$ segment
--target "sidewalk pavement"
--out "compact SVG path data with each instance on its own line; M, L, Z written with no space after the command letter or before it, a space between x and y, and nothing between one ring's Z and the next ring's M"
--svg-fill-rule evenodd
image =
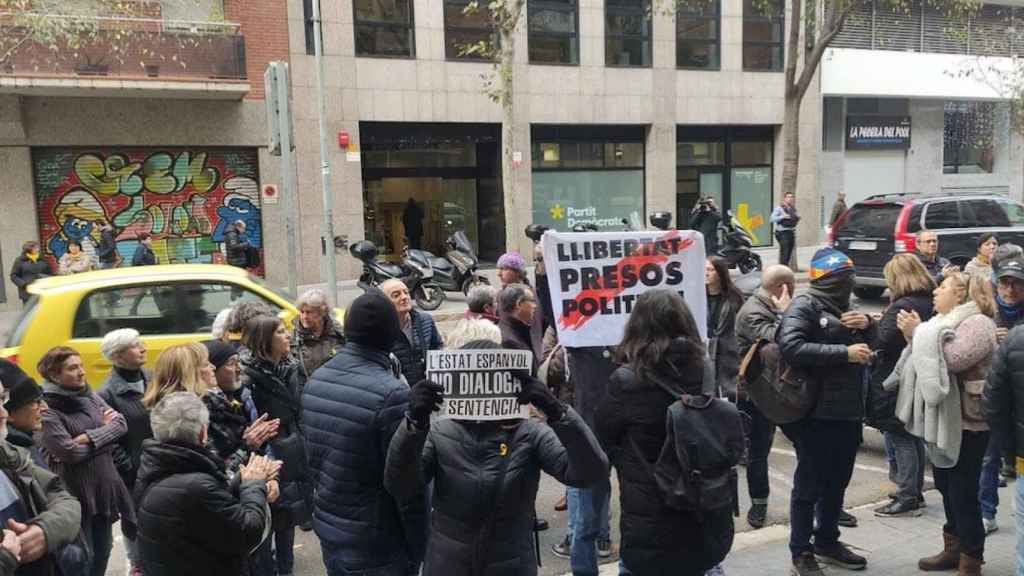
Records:
M866 505L850 510L859 520L859 527L851 529L842 528L841 540L869 559L867 569L859 574L894 576L921 576L917 566L918 559L941 551L944 516L940 494L935 489L925 493L928 506L920 518L880 518L873 515L873 509L885 502ZM774 525L759 530L738 534L731 552L723 564L726 576L787 576L792 565L788 547L789 525ZM987 537L983 573L987 576L1010 576L1014 575L1016 538L1014 523L1013 499L1015 484L1011 482L1007 487L999 490L1000 502L997 519L1000 529ZM618 574L617 564L606 564L601 567L601 576L613 576ZM855 574L838 568L824 567L827 574Z

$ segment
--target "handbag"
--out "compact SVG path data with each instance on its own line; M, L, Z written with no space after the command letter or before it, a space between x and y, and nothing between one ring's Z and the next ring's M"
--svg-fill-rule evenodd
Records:
M556 355L560 353L564 356L565 352L564 346L561 344L557 344L545 358L537 369L537 379L550 386L549 378L551 369L552 362ZM567 367L567 363L563 361L563 366ZM563 379L567 379L567 375L565 375Z
M817 400L817 386L804 372L789 365L784 360L776 343L760 338L751 346L740 365L740 384L748 397L768 419L777 424L788 424L802 419L811 411Z

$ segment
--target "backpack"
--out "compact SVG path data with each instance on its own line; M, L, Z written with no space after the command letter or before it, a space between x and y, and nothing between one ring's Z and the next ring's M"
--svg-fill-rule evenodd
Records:
M675 394L668 386L658 382L659 386L671 395L678 398L668 409L666 417L666 438L653 468L647 461L631 436L630 440L640 459L654 478L665 506L679 512L694 513L701 526L702 541L700 545L704 569L709 569L722 561L731 549L734 535L733 517L739 515L738 482L736 466L745 450L745 423L737 407L728 401L705 394L696 396Z
M739 383L738 388L743 390L747 396L768 419L776 424L788 424L803 419L813 408L817 399L816 388L811 380L802 372L788 365L782 356L780 348L775 342L759 338L750 348L741 363L739 373Z

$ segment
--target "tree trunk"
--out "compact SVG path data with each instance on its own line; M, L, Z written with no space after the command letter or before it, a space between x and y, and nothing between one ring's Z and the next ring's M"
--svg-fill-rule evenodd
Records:
M791 194L796 194L797 189L800 154L799 129L801 98L799 94L791 93L785 97L785 105L783 127L783 156L782 179L782 195Z
M502 130L501 135L502 157L502 189L505 220L505 240L506 250L514 250L518 245L518 236L521 232L515 192L515 179L514 154L516 147L515 137L514 84L515 28L508 29L503 27L500 31L500 59L497 72L500 89L500 103L502 107Z

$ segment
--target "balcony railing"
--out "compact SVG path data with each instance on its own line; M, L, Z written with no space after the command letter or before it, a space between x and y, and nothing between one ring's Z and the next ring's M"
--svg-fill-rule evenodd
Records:
M22 14L0 13L0 76L35 77L98 77L182 81L238 81L247 79L244 38L236 23L184 21L158 19L103 17L84 18L61 15Z

